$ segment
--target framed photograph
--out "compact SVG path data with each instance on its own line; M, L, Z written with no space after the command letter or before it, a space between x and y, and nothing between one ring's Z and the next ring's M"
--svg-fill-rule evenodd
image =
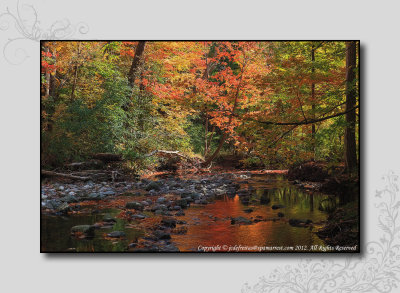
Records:
M73 40L40 41L40 57L41 137L40 251L44 253L209 253L256 253L261 254L284 253L360 253L360 42L356 40L269 40L229 41Z

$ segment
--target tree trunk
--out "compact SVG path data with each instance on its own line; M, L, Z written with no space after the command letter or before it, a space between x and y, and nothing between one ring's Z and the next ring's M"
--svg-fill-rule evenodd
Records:
M131 87L133 88L135 81L136 78L139 71L140 64L142 60L142 57L144 52L146 41L139 41L135 51L135 54L131 65L130 70L128 74L128 80Z
M56 82L56 78L57 70L56 65L57 67L56 52L56 48L53 48L52 53L51 51L54 61L54 69L53 74L50 75L50 79L49 96L50 94L53 98L55 96Z
M207 109L206 107L205 114L205 135L204 142L205 146L204 153L204 157L206 157L210 148L211 144L212 134L210 140L208 141L209 118L208 117ZM215 62L208 63L208 55L210 52L208 51L205 55L206 68L205 69L203 74L202 79L207 80L209 79L209 74L212 69L215 65Z
M213 161L220 151L228 136L226 132L224 132L222 138L220 140L219 144L217 148L212 155L208 158L207 159L203 164L205 166L207 166Z
M143 134L145 131L145 119L146 113L145 115L146 110L147 98L145 94L145 86L142 81L144 76L142 71L140 74L140 79L141 81L139 87L139 93L137 101L136 99L136 105L134 106L138 109L138 113L137 122L138 128Z
M74 68L74 76L72 88L71 95L71 100L73 100L75 96L75 92L77 83L78 75L79 63L79 58L81 51L81 42L78 41L77 55L77 59L78 59L75 63Z
M46 85L45 86L45 92L44 99L47 99L49 97L50 93L50 80L51 76L49 70L47 70L45 76ZM46 51L47 53L51 51L50 50L48 44L46 46Z
M138 76L140 71L140 67L142 63L143 59L142 57L145 49L146 41L139 41L135 51L135 53L128 75L128 81L131 88L133 89L134 85L135 85L135 81ZM123 104L121 108L125 111L128 111L129 107L129 105L132 101L132 93L131 93L129 101ZM139 89L140 90L144 89L144 88L143 84L140 84ZM139 99L140 105L141 105L143 101ZM142 126L139 125L140 128L143 128L143 124ZM138 119L141 120L141 118Z
M357 94L356 87L356 71L355 73L356 65L356 42L352 41L346 43L346 111L351 109L355 107L356 103L356 98ZM345 136L344 143L345 141L345 169L349 172L353 171L357 166L356 140L355 137L356 111L355 109L346 113L345 117L346 121Z
M311 90L312 110L312 114L314 120L315 118L315 88L314 77L315 69L314 65L315 59L315 48L313 44L312 46L311 54L312 64L312 81ZM312 127L312 146L313 158L315 161L315 134L316 132L315 125L313 122Z
M56 98L58 97L56 91L56 77L57 71L56 67L57 63L56 56L56 50L55 46L54 46L51 52L52 53L52 57L54 61L54 68L53 72L49 75L49 79L48 90L47 94L53 98L54 103L56 103ZM53 128L53 122L54 124L53 117L54 113L47 113L47 132L51 132Z

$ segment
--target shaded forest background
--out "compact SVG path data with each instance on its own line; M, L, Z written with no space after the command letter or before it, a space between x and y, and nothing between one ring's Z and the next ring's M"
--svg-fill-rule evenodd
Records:
M120 154L125 160L127 167L137 172L162 164L160 160L149 154L157 150L177 151L186 157L197 158L204 166L231 161L243 168L286 168L290 165L310 160L321 161L334 165L341 164L351 171L357 170L359 136L358 132L359 118L358 113L359 47L357 42L322 41L292 42L153 42L96 41L86 42L63 41L47 41L41 43L41 129L42 167L55 168L66 163L87 160L97 153Z

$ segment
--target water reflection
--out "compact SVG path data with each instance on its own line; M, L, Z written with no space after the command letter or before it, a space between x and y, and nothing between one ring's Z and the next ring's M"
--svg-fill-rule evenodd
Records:
M340 203L338 198L314 192L306 192L291 185L283 178L278 176L273 178L262 176L256 176L241 185L241 188L253 189L248 196L237 196L232 199L225 197L218 199L213 203L203 207L187 209L184 219L190 224L186 235L174 235L173 240L182 251L190 251L197 250L199 246L206 246L225 245L232 246L236 245L249 246L273 246L320 245L324 242L317 237L312 229L306 228L293 227L288 224L288 219L309 219L318 224L326 219L327 213L319 209L320 203L328 202L334 199L335 205ZM239 216L253 219L262 218L268 220L248 225L232 225L230 218ZM272 209L272 205L282 205L285 207L278 209ZM283 213L285 217L279 218L278 213ZM250 208L254 211L250 213L244 211Z
M97 222L102 222L104 215L114 216L120 211L113 209L106 209L108 210L103 210L101 214L77 214L66 217L43 215L42 221L41 238L42 238L41 245L42 251L64 252L73 248L72 251L81 252L114 252L125 251L130 241L137 239L144 233L135 229L125 227L125 221L117 218L117 221L112 228L102 229L95 230L95 235L93 238L79 239L70 235L71 228L74 226L79 225L93 224ZM112 231L124 231L126 234L126 238L120 241L113 241L105 238L105 235Z

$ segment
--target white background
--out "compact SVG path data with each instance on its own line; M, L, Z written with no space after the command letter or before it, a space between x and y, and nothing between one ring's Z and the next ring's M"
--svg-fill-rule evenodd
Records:
M390 170L398 172L400 168L398 151L399 95L400 44L399 33L400 21L397 1L358 1L352 0L320 1L233 1L161 1L91 1L75 0L63 1L45 0L39 1L27 0L19 3L32 4L36 10L43 29L50 27L55 21L67 18L73 25L83 20L90 28L86 35L75 33L71 38L82 39L249 39L360 39L362 46L362 148L363 186L362 190L364 241L373 239L376 235L376 209L373 204L375 190L381 185L381 177ZM239 292L245 282L255 284L260 276L267 275L275 267L296 263L300 255L255 255L251 256L175 255L160 256L142 255L117 255L53 256L39 253L39 192L40 188L39 163L40 106L39 101L39 43L24 36L14 28L12 23L8 30L0 31L0 48L4 48L8 38L25 37L19 42L29 56L21 65L10 65L0 52L0 124L1 128L0 159L1 170L0 255L1 276L0 287L3 292L105 292L119 291L144 292ZM15 13L17 5L16 1L0 1L0 14L6 11L6 6ZM20 51L10 51L8 57L17 57ZM308 256L322 258L326 256Z

